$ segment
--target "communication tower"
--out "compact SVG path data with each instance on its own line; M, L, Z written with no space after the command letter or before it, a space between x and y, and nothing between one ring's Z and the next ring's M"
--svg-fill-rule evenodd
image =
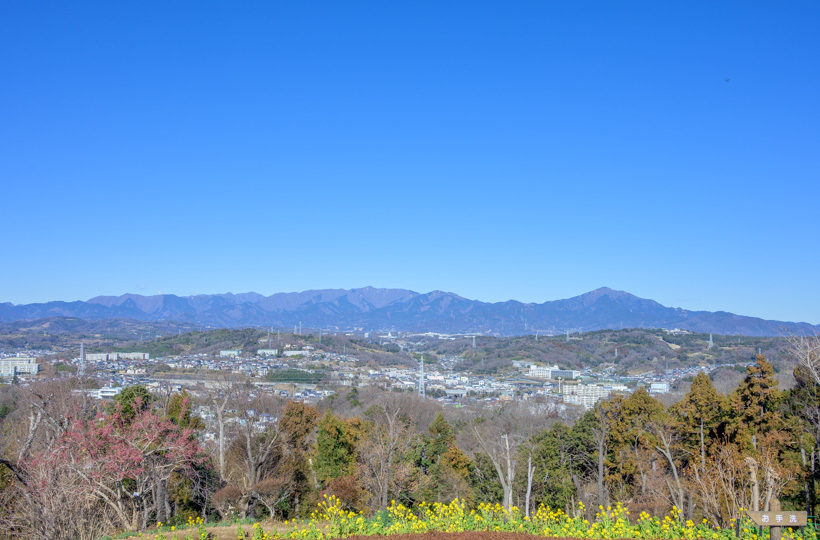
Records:
M425 387L424 363L424 358L422 354L420 365L419 377L418 390L418 394L421 398L426 396Z

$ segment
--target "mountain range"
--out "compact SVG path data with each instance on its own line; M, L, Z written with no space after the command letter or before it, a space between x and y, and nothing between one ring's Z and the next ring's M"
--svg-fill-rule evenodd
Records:
M265 295L255 293L200 295L183 297L170 294L150 295L99 296L86 301L63 302L59 301L19 305L0 303L0 323L51 317L74 317L89 320L123 318L144 321L176 321L211 327L271 326L289 328L300 324L304 327L337 330L388 331L428 331L446 333L476 332L493 335L551 334L608 329L637 328L679 328L697 332L731 335L767 336L788 333L820 333L820 325L767 320L724 312L693 311L664 306L654 301L604 287L572 298L541 303L524 303L514 300L492 303L470 300L449 292L438 291L419 293L408 290L366 287L355 289L332 289Z

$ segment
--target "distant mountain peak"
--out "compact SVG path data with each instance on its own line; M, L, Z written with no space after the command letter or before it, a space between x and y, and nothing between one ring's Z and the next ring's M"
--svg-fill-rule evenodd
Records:
M300 324L305 328L376 331L387 329L398 331L457 333L478 332L495 335L558 334L568 330L577 331L649 327L682 328L704 333L751 335L779 335L785 331L799 334L820 332L820 326L766 320L723 312L714 313L667 307L624 291L602 287L572 298L541 303L524 303L513 300L493 303L467 299L450 292L436 290L421 294L407 289L392 289L368 286L352 289L329 289L275 294L267 296L256 293L230 293L182 297L170 294L147 296L136 294L94 297L87 302L52 302L23 305L0 303L0 323L49 317L75 317L87 320L123 318L145 321L171 321L200 324L216 327L267 326L290 328Z
M603 286L586 293L579 296L582 297L591 297L595 298L603 296L608 296L618 298L629 297L638 298L630 293L625 291L617 290L613 289L609 287Z

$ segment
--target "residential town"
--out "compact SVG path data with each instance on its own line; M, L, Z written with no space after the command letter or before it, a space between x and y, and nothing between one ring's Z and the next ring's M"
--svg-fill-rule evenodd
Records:
M417 340L452 340L466 336L432 333L404 335L401 340L391 332L384 334L363 334L365 339L414 353L415 366L382 366L362 361L356 354L331 351L308 345L296 348L290 344L277 348L270 337L260 339L257 350L226 349L213 353L200 353L167 357L154 357L143 351L82 353L64 360L71 372L94 377L98 387L87 390L92 397L103 399L114 397L124 386L143 385L150 389L186 390L195 393L217 384L226 376L246 380L258 388L285 398L315 403L347 388L375 386L394 391L418 392L447 406L459 407L472 404L511 401L537 401L551 404L562 410L568 407L591 408L599 401L615 393L628 393L643 386L652 394L666 394L674 391L681 380L690 380L699 372L711 373L713 366L704 365L618 376L613 367L605 365L581 370L519 359L510 361L511 369L491 374L463 368L464 357L457 355L441 356L432 364L429 354L424 366L424 355L416 352ZM0 357L0 376L7 380L14 379L23 384L41 371L37 358L47 351L5 351ZM678 334L683 331L672 329L668 334Z

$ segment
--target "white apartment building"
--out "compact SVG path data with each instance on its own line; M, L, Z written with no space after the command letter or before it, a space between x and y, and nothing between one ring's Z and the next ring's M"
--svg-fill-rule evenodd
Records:
M528 372L528 376L532 377L539 378L549 379L551 375L553 368L544 366L534 366L534 365L529 368ZM553 369L558 369L556 365Z
M279 353L278 349L260 349L256 352L257 356L275 356Z
M577 385L573 384L564 386L562 399L564 403L579 405L583 406L587 410L593 408L597 402L608 397L612 392L627 392L627 387L623 385Z
M241 355L242 354L242 350L238 349L234 349L230 350L223 350L219 351L219 356L222 357L236 357Z
M549 379L556 379L560 378L566 380L579 378L580 374L580 371L562 369L555 365L551 367L531 365L527 373L529 377Z
M112 353L86 353L85 356L86 361L91 362L104 362L124 360L146 361L150 359L150 353L135 352L123 353Z
M15 375L26 374L38 374L40 367L35 358L27 357L12 357L0 359L0 377L14 377Z
M309 350L298 350L294 351L292 350L290 351L283 351L283 356L290 357L297 356L301 356L310 357L311 354Z

